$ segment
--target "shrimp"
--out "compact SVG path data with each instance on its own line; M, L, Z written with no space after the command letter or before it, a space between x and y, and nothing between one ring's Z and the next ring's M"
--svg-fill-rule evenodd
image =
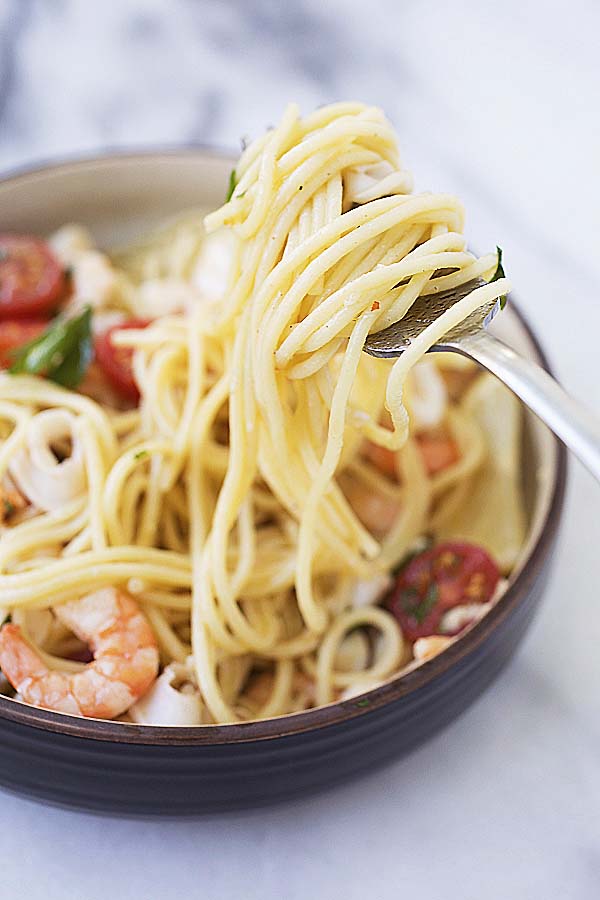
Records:
M437 474L458 461L460 455L456 442L442 427L420 431L415 436L417 446L420 451L428 476ZM377 469L393 481L398 481L398 453L367 441L364 450L364 455Z
M115 718L123 713L144 694L158 676L159 656L153 631L134 600L124 592L113 588L106 588L54 608L56 616L82 640L90 645L94 658L81 672L68 673L50 669L24 638L18 626L6 623L0 631L0 669L26 703L59 712L95 718Z
M443 429L439 428L417 434L416 439L428 476L434 476L459 461L460 455L456 442Z
M399 506L397 498L379 493L370 485L358 480L353 480L344 485L344 491L346 498L360 521L372 534L381 537L389 532L398 516L399 512Z

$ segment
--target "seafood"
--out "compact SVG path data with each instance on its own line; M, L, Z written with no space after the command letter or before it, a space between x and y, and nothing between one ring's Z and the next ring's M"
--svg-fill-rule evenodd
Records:
M204 711L202 700L192 673L186 664L174 662L166 667L141 700L134 704L129 711L129 717L135 722L142 724L153 724L185 726L202 724Z
M158 672L159 656L153 631L134 600L124 592L113 588L106 588L54 608L56 616L82 640L89 644L95 658L79 672L68 673L50 669L24 638L18 626L11 623L5 624L0 631L0 668L24 701L30 704L60 712L95 718L114 718L122 714L145 693L155 680Z
M49 511L82 495L86 488L86 474L82 442L79 433L77 416L65 409L47 409L33 416L29 424L25 446L15 455L10 464L10 473L18 487L38 509Z

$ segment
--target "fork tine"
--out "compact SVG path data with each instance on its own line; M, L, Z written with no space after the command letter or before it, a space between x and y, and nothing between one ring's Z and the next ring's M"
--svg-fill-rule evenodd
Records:
M374 357L389 358L400 356L423 330L456 303L487 282L479 277L454 288L418 297L403 319L376 333L369 335L364 346L363 350ZM486 311L486 326L496 312L490 306ZM478 315L477 319L479 326L483 321L483 317Z

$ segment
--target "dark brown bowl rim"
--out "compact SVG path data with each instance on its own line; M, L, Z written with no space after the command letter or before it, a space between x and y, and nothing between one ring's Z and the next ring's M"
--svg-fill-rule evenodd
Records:
M524 597L535 580L552 545L559 526L567 479L567 452L563 444L556 439L557 450L552 493L546 516L536 541L516 578L491 611L459 640L433 659L405 674L396 677L356 698L276 718L224 725L174 726L142 725L93 719L86 719L27 706L17 701L0 696L0 718L39 729L87 739L109 742L161 746L202 746L270 740L285 736L309 732L362 716L416 692L448 671L483 644L498 625L507 618ZM53 160L46 160L0 172L0 185L56 170L106 162L196 155L218 159L234 159L232 152L209 146L193 145L109 149L99 154L84 154ZM512 309L532 344L544 368L552 373L547 357L524 315L511 301Z

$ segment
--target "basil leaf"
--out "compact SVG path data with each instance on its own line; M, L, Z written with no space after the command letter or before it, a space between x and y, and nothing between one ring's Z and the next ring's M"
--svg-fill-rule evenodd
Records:
M495 272L490 281L490 283L505 277L505 273L502 264L502 249L497 246L498 264ZM500 308L501 310L505 308L507 301L507 295L503 295L499 298L500 302Z
M229 202L231 199L234 191L237 185L237 179L236 170L233 168L230 174L228 190L226 198L226 202Z
M86 307L80 315L69 319L57 318L39 337L19 348L14 355L14 361L8 371L13 374L40 374L65 387L76 388L83 378L93 355L93 349L91 327L91 307Z
M69 346L61 364L56 367L49 376L54 382L69 388L76 388L83 379L93 356L93 343L91 329L91 308L87 307L75 323L69 334L70 342Z

